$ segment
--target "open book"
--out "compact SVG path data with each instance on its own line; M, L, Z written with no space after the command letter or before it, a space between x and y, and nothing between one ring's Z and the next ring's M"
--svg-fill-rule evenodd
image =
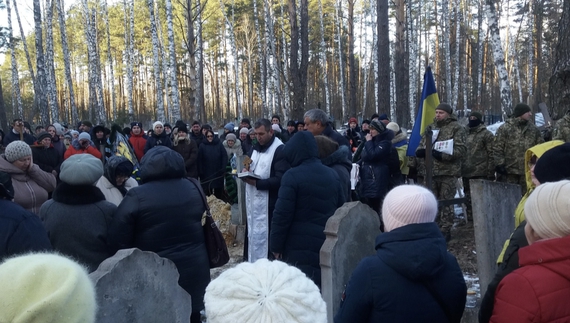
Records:
M257 179L261 179L261 177L260 176L253 173L253 172L247 171L249 172L241 172L237 174L238 178L242 178L249 177Z

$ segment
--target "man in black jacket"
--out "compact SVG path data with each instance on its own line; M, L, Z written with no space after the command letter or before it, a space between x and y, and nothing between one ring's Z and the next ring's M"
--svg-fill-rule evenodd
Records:
M346 146L350 149L350 144L348 140L334 129L329 122L329 118L325 112L319 109L311 109L304 114L305 129L311 132L315 136L319 135L323 135L337 142L341 146Z
M22 140L20 133L22 133L22 137L25 142L29 145L33 145L35 140L33 136L27 133L24 128L24 122L19 118L14 120L12 126L12 130L8 131L3 139L3 145L6 147L10 143L17 140Z

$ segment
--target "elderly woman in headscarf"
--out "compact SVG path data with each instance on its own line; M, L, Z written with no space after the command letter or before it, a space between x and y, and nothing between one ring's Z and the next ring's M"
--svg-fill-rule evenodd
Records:
M100 177L96 185L104 195L106 200L118 206L124 197L131 188L138 186L137 181L131 177L134 167L132 163L125 157L121 156L112 156L107 161L103 176Z
M53 174L41 170L39 166L33 163L32 151L29 145L23 141L16 140L10 143L6 148L5 152L0 158L0 171L10 174L14 189L14 201L29 211L38 214L40 208L43 203L48 200L48 193L54 191L56 184L56 178Z

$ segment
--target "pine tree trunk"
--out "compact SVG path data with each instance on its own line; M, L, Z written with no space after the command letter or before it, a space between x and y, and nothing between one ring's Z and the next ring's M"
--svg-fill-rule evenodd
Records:
M498 24L498 18L496 15L495 5L493 0L487 0L486 5L486 10L489 28L491 36L492 49L495 67L499 76L501 97L501 110L504 117L505 117L511 114L512 109L511 88L505 64L504 54L501 42Z
M21 95L19 83L19 76L18 72L16 55L14 46L15 41L14 37L12 33L13 28L12 27L11 15L10 0L6 0L6 4L9 32L8 36L9 40L9 46L11 54L11 59L12 95L13 117L14 119L18 117L23 118L23 108Z
M558 27L558 40L555 51L555 63L552 76L550 77L549 86L550 111L553 119L558 119L563 117L570 109L570 0L564 0L562 11Z
M293 88L292 113L291 117L297 120L302 120L305 108L306 89L307 83L307 75L309 59L308 19L308 0L300 0L300 4L297 11L297 5L295 0L289 0L289 13L291 37L290 52L290 69ZM298 13L300 17L299 21L297 18ZM301 54L299 58L299 50Z
M349 74L349 87L350 91L348 111L348 116L343 114L343 122L348 119L349 116L352 117L356 116L357 106L357 91L358 87L357 80L357 75L359 67L356 65L354 42L355 42L354 19L354 6L355 0L347 0L348 6L348 52Z
M180 105L178 88L176 56L174 38L172 5L171 0L166 0L166 9L167 27L169 47L169 51L171 86L172 107L169 116L170 120L180 120Z
M153 71L157 104L156 108L156 112L157 120L165 120L165 115L161 74L160 67L160 61L159 57L160 45L158 37L155 14L155 6L153 0L147 0L147 4L149 9L150 17L150 23L151 33L153 52ZM191 40L188 41L191 43Z
M407 28L406 1L400 0L396 2L396 37L394 56L394 61L395 95L396 103L395 108L396 122L400 125L405 125L409 123L410 119L409 105L410 89L409 75L410 65L408 49L407 45L411 42L407 37Z
M43 36L41 12L40 0L34 0L33 3L35 41L36 53L36 59L37 81L38 85L36 88L36 96L38 99L38 103L40 115L40 123L46 125L50 123L48 109L48 102L45 90L47 87L44 52L43 45Z
M202 17L201 0L196 0L197 6L196 5L197 15L197 27L198 25L197 40L196 56L197 66L197 85L196 104L200 110L200 120L205 122L207 119L206 107L204 102L204 57L203 52Z
M482 88L483 62L484 42L483 31L482 24L483 26L484 6L484 0L480 0L479 3L478 25L477 30L477 49L476 72L475 74L476 82L474 89L474 94L476 106L483 111L482 102Z
M123 0L125 14L124 18L125 32L125 44L126 68L127 76L126 80L127 90L127 102L129 121L133 121L134 116L133 97L133 84L134 44L134 0L129 0L129 3L127 5L127 0Z
M287 46L288 42L286 40L285 36L286 32L281 32L282 39L281 41L282 45L281 52L281 59L279 65L283 75L284 83L283 81L284 86L284 90L282 91L286 94L284 96L283 109L289 112L291 111L290 106L291 102L289 93L291 93L289 85L289 69L287 68L288 64L288 59L287 54L288 50ZM281 17L285 17L285 14L283 10L285 6L282 0L280 2L280 11ZM280 27L282 31L286 30L285 28L284 19L280 19Z
M46 0L46 21L47 25L46 32L46 71L47 93L49 100L49 104L51 115L51 120L56 121L60 121L57 97L57 89L55 73L54 60L53 51L54 53L53 42L53 19L54 1L58 0Z
M452 103L452 107L459 110L458 103L459 94L460 74L460 59L461 53L460 49L461 39L461 25L463 18L459 10L460 5L459 0L456 0L454 4L455 14L454 12L456 26L455 43L454 64L454 73L453 82ZM464 101L464 105L460 110L464 110L466 103Z
M95 76L94 74L96 84L95 84L97 91L97 122L100 124L107 124L107 116L104 104L103 93L103 86L101 74L101 66L99 48L97 45L97 40L96 17L96 13L95 9L92 9L91 21L90 25L92 32L92 40L94 49L94 60Z
M70 56L69 49L67 41L67 34L65 22L65 14L62 8L61 0L52 0L56 2L56 8L58 16L59 21L61 41L65 74L67 84L67 88L69 92L69 97L71 108L71 120L74 124L80 121L79 120L77 106L75 100L75 96L72 76L71 73L70 60L71 62Z
M196 105L197 97L196 99L197 91L198 79L196 61L195 37L194 26L194 19L192 9L192 0L186 0L186 9L187 37L186 45L188 53L188 61L187 68L188 72L187 97L188 95L189 108L191 112L192 119L197 120L201 120L199 107ZM155 62L157 68L159 62ZM156 24L154 30L156 34ZM156 56L158 56L158 52L157 50Z
M236 43L235 40L235 35L233 26L233 22L235 21L233 14L233 5L232 8L232 21L230 21L226 14L225 9L224 1L220 1L221 9L224 15L228 29L228 33L230 44L231 51L234 62L233 66L234 86L234 92L236 104L237 116L240 120L243 118L241 96L241 89L239 73L239 62ZM268 24L271 22L265 22Z
M390 113L389 109L390 103L390 48L389 33L388 0L377 0L377 33L378 41L377 45L378 59L378 106L379 113Z

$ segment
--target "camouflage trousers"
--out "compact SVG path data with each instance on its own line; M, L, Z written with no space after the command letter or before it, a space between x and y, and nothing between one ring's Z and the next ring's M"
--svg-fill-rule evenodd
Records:
M485 179L487 178L483 176L479 176L477 177L472 177L466 178L468 177L463 177L463 185L465 197L467 201L466 203L467 213L466 215L469 222L473 222L472 207L471 196L471 192L469 180L474 179Z
M432 180L432 191L438 200L447 200L455 198L457 187L456 188L457 178L452 176L434 176ZM447 206L439 209L438 215L436 217L436 221L444 235L450 231L453 225L455 216L453 206Z
M523 197L525 193L526 195L527 188L526 179L525 175L509 174L505 175L507 176L503 175L499 178L499 181L508 183L520 185L521 189L521 194Z

